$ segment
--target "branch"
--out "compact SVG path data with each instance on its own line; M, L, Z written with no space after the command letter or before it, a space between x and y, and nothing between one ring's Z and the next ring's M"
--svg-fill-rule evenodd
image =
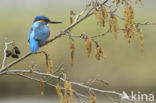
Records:
M111 31L108 31L110 30L107 31L104 33L96 35L91 37L93 39L99 37L104 36Z
M13 76L20 76L24 78L28 79L36 82L40 82L40 79L37 79L30 76L28 76L24 74L21 74L21 73L29 73L25 71L24 69L23 72L22 71L19 71L19 73L17 73L17 71L16 72L9 72L7 73L5 72L5 75L13 75ZM90 98L78 92L74 91L75 94L77 94L78 96L89 99ZM53 84L46 81L43 81L44 84L48 85L53 87L56 88L56 86ZM40 75L40 76L43 76L43 75ZM62 89L65 89L65 88L62 88ZM0 75L2 75L1 73ZM29 71L30 74L30 71ZM25 72L24 71L25 71ZM19 73L20 73L20 74Z
M51 74L44 73L36 71L31 69L32 70L10 70L2 72L0 72L0 75L9 75L20 76L33 81L40 82L40 79L35 78L27 75L25 74L33 74L38 76L39 77L49 77L51 78L58 79L63 82L67 81L63 78L62 78L59 76ZM119 96L121 101L124 99L125 100L129 100L129 98L128 96L125 92L121 93L114 91L103 90L95 88L88 86L83 83L76 82L70 81L71 84L79 87L84 88L90 91L91 90L95 92L103 93L114 94L118 96ZM78 96L83 98L84 99L90 100L88 99L91 98L73 89L73 91L75 94L75 96ZM50 83L50 81L43 80L44 85L45 84L56 88L56 86L54 84ZM66 88L62 87L63 90Z
M64 82L66 80L64 78L60 78L60 76L58 76L51 74L44 73L32 70L10 70L6 71L0 74L1 75L9 74L7 75L12 74L16 74L20 73L20 77L21 76L21 72L23 77L23 73L35 74L39 76L51 77L52 78L59 79ZM89 89L95 91L95 92L104 93L114 94L120 96L118 97L123 97L123 94L115 91L111 91L103 90L95 88L85 85L83 84L85 83L80 83L71 81L70 80L71 84L84 88L85 88L89 90ZM36 79L33 79L29 77L28 79L37 81ZM53 85L49 85L54 87L56 86ZM38 80L38 82L39 81L41 80Z

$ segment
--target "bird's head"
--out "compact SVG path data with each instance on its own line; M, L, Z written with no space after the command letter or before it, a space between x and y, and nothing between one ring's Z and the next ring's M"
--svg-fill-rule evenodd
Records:
M63 22L55 21L51 21L48 17L42 16L36 16L33 22L33 23L38 22L48 24L48 23L55 24L61 23Z

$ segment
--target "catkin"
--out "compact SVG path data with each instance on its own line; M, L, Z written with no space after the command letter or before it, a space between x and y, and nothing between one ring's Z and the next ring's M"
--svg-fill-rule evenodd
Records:
M46 73L50 74L48 73L54 73L54 68L52 58L51 60L49 56L48 55L47 60Z
M73 18L74 17L70 16L70 21L71 25L73 22Z
M60 100L60 103L63 103L63 95L61 91L61 86L58 84L56 84L56 90Z
M140 45L141 51L144 51L143 45L144 43L144 39L142 30L140 30Z
M113 16L113 24L114 32L114 36L115 40L117 40L118 34L118 22L116 16Z
M142 6L143 4L143 0L139 0L141 4Z
M100 61L101 57L105 59L107 57L103 55L105 54L104 53L101 47L100 46L96 46L95 53L95 57L98 61L99 59Z
M91 38L87 38L85 41L87 53L88 59L90 57L92 49L92 42Z
M72 103L74 103L74 95L71 83L69 81L69 84L70 96Z
M133 4L131 1L128 6L128 4L125 4L124 9L124 23L125 27L124 32L125 36L128 41L128 42L133 44L135 39L137 36L136 37L137 33L136 26L135 27L134 18L134 11Z
M108 14L107 10L105 6L103 6L100 10L94 9L94 16L95 14L97 24L98 24L103 27L105 26L105 21L108 21Z
M44 83L42 77L40 77L40 95L43 96L44 96Z
M90 100L89 103L96 103L96 96L90 96Z
M64 89L65 93L64 91L64 97L65 103L70 103L70 99L71 101L71 103L74 103L74 95L71 83L70 82L66 80L65 82L64 80L64 85L65 91ZM68 91L69 93L71 95L68 95Z
M74 61L74 57L75 49L74 42L72 41L70 44L70 48L71 60L71 64L72 66Z
M135 2L137 5L138 1L138 0L136 0Z
M112 29L113 21L110 17L109 22L109 31L112 32Z
M70 99L68 94L69 86L68 81L65 81L64 84L65 91L64 89L65 93L64 91L64 99L65 103L70 103Z
M116 0L116 5L118 8L120 1L120 0Z

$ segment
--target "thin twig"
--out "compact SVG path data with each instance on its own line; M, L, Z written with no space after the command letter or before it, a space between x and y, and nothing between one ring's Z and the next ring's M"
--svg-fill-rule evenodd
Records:
M2 68L1 68L0 72L2 72L6 70L11 67L17 63L21 61L32 54L32 53L29 52L27 53L23 56L16 60L12 62L6 66L5 66Z
M8 46L9 45L15 42L13 41L10 42L5 42L5 43L4 56L2 62L1 70L3 67L4 69L6 57L6 53Z
M76 17L74 21L75 23L80 17L81 16L82 16L88 8L90 6L86 6L86 7L82 12L81 10L80 14L76 15Z
M136 25L156 25L156 22L151 22L139 23L135 22ZM122 20L125 20L124 17L122 17L116 14L114 14L115 16Z
M108 31L110 30L107 31L104 33L96 35L91 37L92 39L95 38L99 37L104 36L111 31Z

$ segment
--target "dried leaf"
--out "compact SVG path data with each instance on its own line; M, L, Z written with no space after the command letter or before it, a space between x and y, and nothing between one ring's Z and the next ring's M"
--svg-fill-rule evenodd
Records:
M91 38L87 38L85 41L87 53L88 58L89 58L92 50L92 42Z
M56 90L60 100L60 103L63 103L63 95L61 91L61 86L58 84L56 84Z
M42 77L40 77L40 95L43 96L44 96L44 83Z
M72 66L74 61L74 57L75 49L74 42L71 42L70 44L70 48L71 60L71 64Z

